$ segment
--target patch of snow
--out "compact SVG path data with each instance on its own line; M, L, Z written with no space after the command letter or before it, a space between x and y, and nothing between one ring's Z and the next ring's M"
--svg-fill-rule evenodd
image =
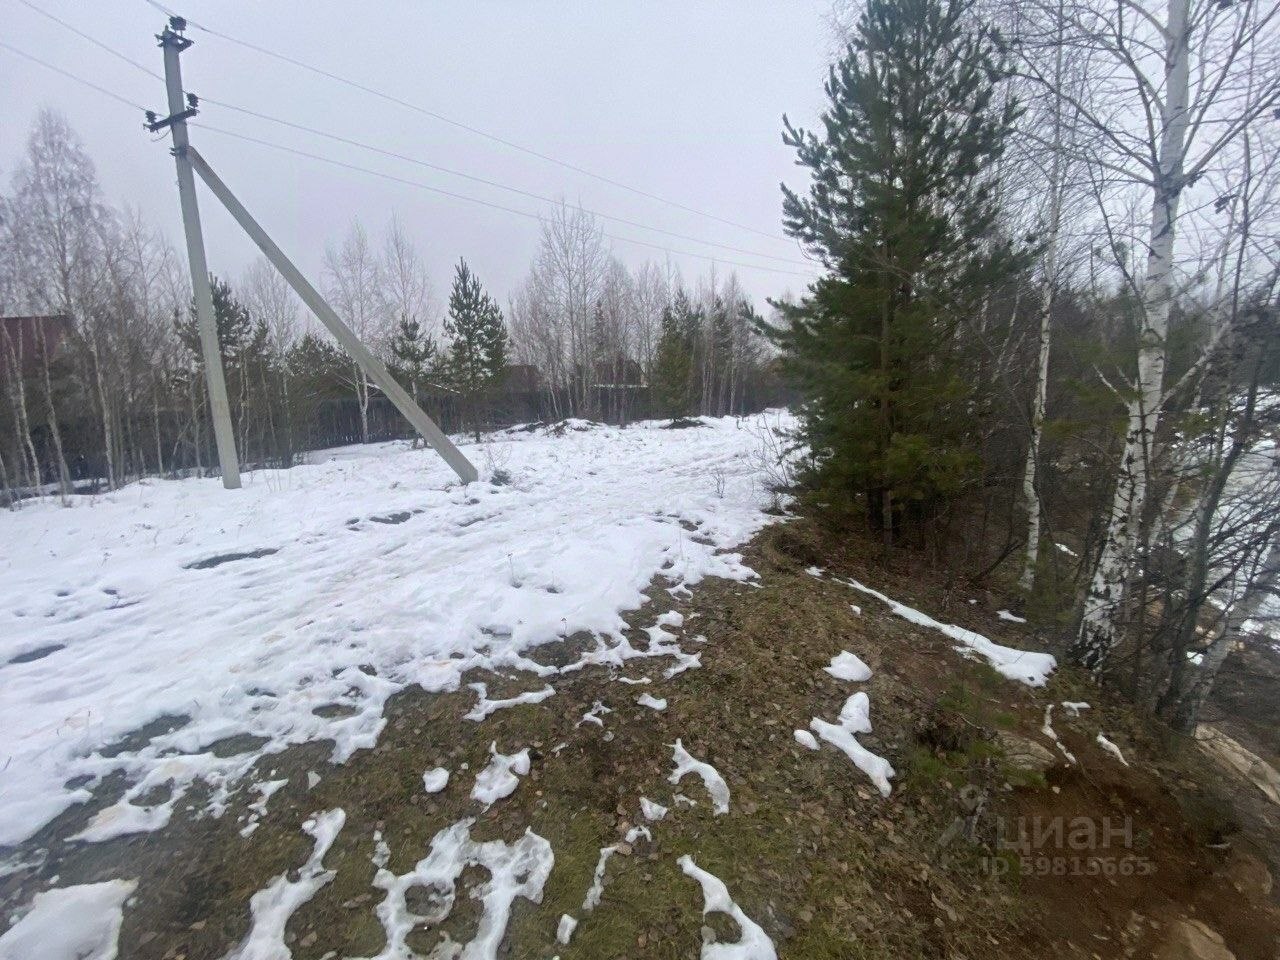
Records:
M664 698L656 698L647 693L638 697L636 702L640 705L650 708L656 711L664 711L667 707L667 700Z
M684 616L677 611L673 610L659 616L656 622L659 627L666 627L681 628L684 623Z
M617 846L609 846L601 848L598 861L594 871L592 883L587 892L581 908L583 912L590 913L601 902L604 886L604 878L608 860L618 851Z
M807 567L804 572L811 576L821 579L824 575L824 568L816 566Z
M716 911L724 913L736 923L741 934L737 943L703 943L700 955L701 960L776 960L777 955L773 943L761 927L747 916L731 897L725 884L712 874L698 867L690 855L684 855L677 860L682 871L700 884L704 903L703 916Z
M693 773L701 778L711 798L716 815L721 815L728 812L730 801L730 790L724 779L716 769L708 763L695 759L683 746L679 739L672 745L675 768L667 780L672 784L678 784L688 773Z
M822 668L829 674L837 679L855 682L863 682L870 679L872 671L859 657L847 651L843 651L831 659L830 666Z
M473 820L468 818L438 832L432 840L429 854L404 875L396 875L387 869L390 853L385 841L379 839L374 863L379 867L372 883L387 893L376 911L387 941L381 952L369 960L404 960L418 956L407 946L407 938L417 925L438 925L448 917L455 904L457 883L467 867L478 866L488 872L488 878L473 889L470 896L480 902L482 912L473 939L465 945L443 944L439 955L474 960L495 960L509 921L512 905L518 896L540 904L544 885L555 862L550 842L529 830L512 845L499 840L476 842L469 836ZM430 914L414 914L407 905L407 892L418 887L429 893Z
M1006 609L1002 609L997 612L997 616L1002 620L1018 624L1027 624L1026 618L1017 615Z
M560 919L557 928L556 938L558 943L565 945L569 944L572 936L579 922L572 916L567 914L563 914Z
M0 960L116 960L124 902L134 893L136 881L116 880L51 889L37 894L27 912L0 936Z
M819 749L819 745L812 733L807 730L801 729L796 729L793 733L794 739L802 746L810 750L815 751Z
M682 652L674 655L678 656L678 663L664 670L664 678L670 679L688 670L701 667L701 653L691 654L686 654Z
M310 790L315 788L321 781L321 776L314 771L308 771L307 776L307 789Z
M464 720L481 721L496 711L524 704L534 704L539 703L554 695L555 690L549 685L539 690L526 692L509 698L494 700L489 699L487 695L487 685L481 681L467 685L477 693L478 701L471 711L464 715Z
M530 769L529 753L527 748L510 755L498 754L495 740L490 747L491 761L477 776L471 794L472 799L483 803L485 810L498 800L507 797L517 788L520 776L526 776Z
M647 841L652 842L653 839L652 834L648 827L644 825L638 825L629 829L624 836L625 843L634 844L640 837L644 837Z
M645 676L635 679L625 676L619 676L614 678L619 682L629 685L646 685L652 682L648 676Z
M441 792L447 785L450 778L450 772L447 768L441 767L437 767L427 771L423 775L424 790L429 794L433 794Z
M1122 764L1127 767L1129 765L1118 746L1099 732L1096 737L1096 742L1106 751Z
M100 496L29 501L22 510L0 514L0 542L38 544L40 549L0 555L0 663L6 695L0 702L8 762L0 792L0 845L20 842L91 792L63 784L85 774L97 781L119 771L133 785L180 754L188 760L170 781L176 795L200 781L210 789L214 814L263 757L300 743L332 740L335 763L378 744L388 698L415 684L430 692L457 690L467 670L482 668L550 675L527 654L538 646L583 631L598 640L585 662L620 666L634 655L624 614L645 604L648 585L661 574L684 591L709 575L747 582L755 576L733 549L771 521L758 455L760 430L788 429L790 416L772 413L742 429L739 418L708 419L701 430L663 431L656 423L497 435L514 483L458 485L439 457L401 442L353 446L288 470L247 470L243 489L229 494L216 477L138 483ZM102 749L163 716L184 718L177 728L107 757ZM218 758L208 746L243 733L266 738L236 758ZM115 815L132 829L160 827L165 809L121 810ZM710 468L726 478L722 497L705 480ZM366 522L393 513L409 514L402 524ZM13 657L47 648L48 656L14 664ZM574 522L565 523L565 503L574 503Z
M1072 557L1077 557L1080 555L1071 548L1064 544L1056 542L1053 544L1058 550Z
M654 822L662 820L668 814L668 808L646 798L640 797L640 805L642 814L647 821Z
M680 793L676 793L673 798L673 802L678 806L683 806L691 808L697 806L697 802L686 796Z
M1051 739L1063 755L1070 763L1076 763L1076 759L1072 753L1062 744L1052 726L1052 717L1054 706L1052 703L1047 705L1041 730L1042 734Z
M613 712L613 710L597 700L587 712L583 714L581 719L575 724L575 728L582 726L583 723L591 723L604 728L604 723L602 716Z
M1081 710L1090 709L1090 704L1086 702L1064 701L1060 704L1064 709L1070 713L1072 717L1079 717Z
M869 717L869 700L865 692L860 691L849 698L842 709L837 725L816 717L811 719L810 728L821 738L844 752L852 761L872 782L884 797L888 797L892 790L889 781L896 774L889 761L869 751L857 741L855 734L870 732L872 728Z
M293 955L285 940L286 926L295 912L335 877L335 871L323 869L322 861L345 823L345 812L339 808L318 815L303 824L303 830L315 839L313 851L307 861L297 872L298 880L289 880L290 873L279 874L264 888L253 895L250 901L251 920L249 932L237 947L227 954L224 960L288 960Z
M283 779L263 782L254 785L254 789L259 793L259 799L247 805L250 812L247 825L239 831L243 838L250 836L257 828L261 819L265 814L268 801L273 794L289 783L287 778Z
M889 606L896 615L918 625L937 630L962 644L957 650L970 651L984 658L999 672L1006 677L1034 687L1044 686L1049 675L1057 666L1055 658L1050 654L1024 651L997 644L979 633L954 625L943 623L854 580L841 581L854 589L874 597Z
M855 615L861 616L863 613L862 609L859 605L853 604L849 604L850 608Z

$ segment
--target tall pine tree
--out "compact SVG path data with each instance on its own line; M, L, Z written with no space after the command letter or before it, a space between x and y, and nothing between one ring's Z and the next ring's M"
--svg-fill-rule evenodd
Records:
M960 328L977 317L983 297L1026 265L1027 255L998 235L998 206L991 171L1018 112L1014 104L998 105L994 95L1003 72L999 36L975 22L972 0L868 0L846 54L830 70L821 135L794 127L784 116L785 138L813 181L804 197L783 186L785 229L821 259L828 272L799 304L776 303L785 322L772 336L803 395L802 432L817 465L814 479L830 497L843 495L863 508L888 545L902 526L920 528L976 476L978 428L972 406L974 387Z
M444 329L450 339L447 366L449 380L461 397L477 442L479 438L481 410L491 387L505 370L507 359L508 335L503 315L496 303L485 291L464 260L460 260L455 272Z
M672 303L663 310L660 322L660 333L655 353L651 386L656 402L664 415L674 418L686 417L692 410L693 392L694 351L701 318L690 302L683 289L678 289Z

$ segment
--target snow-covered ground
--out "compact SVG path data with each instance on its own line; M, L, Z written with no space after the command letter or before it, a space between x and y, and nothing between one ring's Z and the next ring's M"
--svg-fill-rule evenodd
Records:
M764 432L789 425L787 416L775 413L680 430L658 429L658 424L504 433L465 448L487 478L500 469L511 481L460 486L435 454L398 443L330 451L308 466L249 474L243 490L228 493L216 479L142 482L103 497L29 503L0 517L0 737L0 843L19 842L76 802L104 775L122 769L134 786L120 803L99 814L82 835L87 841L161 827L196 779L212 785L214 811L262 755L301 742L332 738L337 761L377 742L386 698L414 683L432 691L456 689L465 670L486 665L549 672L525 657L530 648L578 631L591 631L603 647L619 644L623 612L643 603L642 592L658 573L689 585L708 575L745 579L753 575L731 551L768 522L761 458ZM177 728L104 757L103 748L162 716L176 718ZM260 739L245 752L218 756L209 746L244 733ZM168 783L169 799L143 807L140 798Z

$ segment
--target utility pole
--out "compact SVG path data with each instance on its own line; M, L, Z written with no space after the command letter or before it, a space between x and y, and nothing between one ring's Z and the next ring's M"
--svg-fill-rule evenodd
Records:
M171 127L187 251L212 421L223 484L226 489L239 489L241 483L227 394L192 167L187 152L189 141L186 120L196 113L197 98L183 92L179 55L193 43L182 35L187 23L183 18L174 16L157 39L163 52L169 116L159 120L149 111L146 127L153 132Z
M191 165L208 187L313 313L325 326L351 357L450 467L464 484L478 480L478 471L394 378L385 367L365 346L301 272L287 257L194 147L187 147L186 154Z

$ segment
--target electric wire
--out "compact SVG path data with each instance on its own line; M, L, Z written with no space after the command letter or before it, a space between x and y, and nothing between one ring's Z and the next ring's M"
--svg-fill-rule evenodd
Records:
M189 26L215 37L343 84L370 95L512 149L653 201L668 205L688 213L779 241L790 243L790 239L782 235L752 227L653 193L583 167L547 154L437 112L360 82L252 42L230 35L188 18L183 18ZM181 16L157 0L143 0L169 17Z
M361 173L471 203L480 205L540 222L544 220L542 215L448 190L424 183L289 146L217 127L202 121L189 121L188 126L331 165L354 172ZM813 274L781 268L738 261L712 255L677 249L631 237L601 231L602 236L615 241L643 246L662 251L672 255L693 257L711 262L754 270L784 274L815 279Z
M207 96L200 96L202 102L368 151L546 203L557 204L558 200L497 181L460 171L372 144L288 120ZM766 253L685 234L579 205L579 209L595 217L674 238L755 258L805 267L810 265L805 260ZM29 0L16 0L21 4L150 77L164 82L163 76L65 20L45 10Z
M188 126L196 126L216 134L241 140L352 171L398 183L541 222L544 218L539 214L496 203L343 161L221 128L202 122L191 122ZM640 246L660 251L672 256L683 256L746 269L815 279L811 273L751 263L690 251L671 248L660 244L612 233L601 231L601 235L613 241ZM147 110L135 101L16 47L4 40L0 40L0 47L140 112ZM527 194L540 199L545 199L533 194ZM145 70L140 64L133 65Z
M392 158L546 203L559 204L556 199L497 181L453 169L408 155L383 148L367 142L347 137L208 97L201 96L201 104L209 104ZM756 251L672 231L598 210L577 205L584 212L596 217L624 225L665 235L677 239L713 247L753 257L807 267L806 261Z
M0 40L0 47L29 60L115 100L140 112L145 112L145 108L133 101L125 97L18 48L5 41Z

